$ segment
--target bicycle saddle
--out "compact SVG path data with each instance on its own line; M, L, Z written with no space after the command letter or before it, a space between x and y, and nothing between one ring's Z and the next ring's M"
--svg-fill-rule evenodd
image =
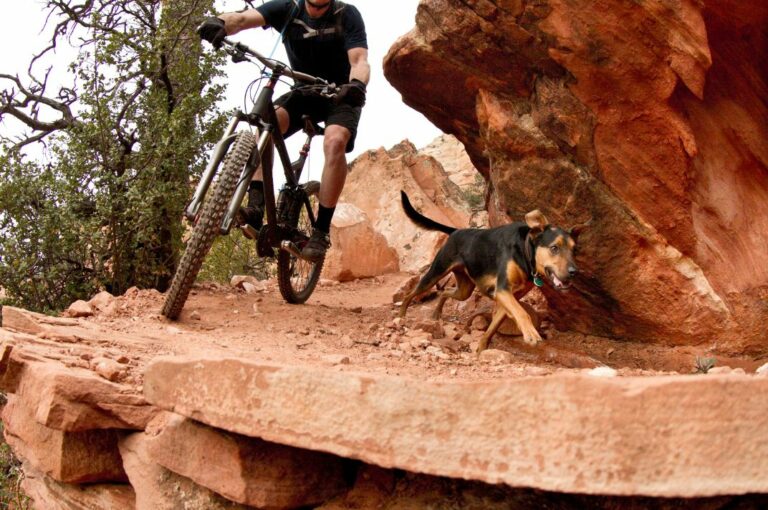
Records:
M317 123L313 121L309 115L303 115L302 119L304 122L304 126L303 131L309 135L313 136L318 135L324 135L324 128Z

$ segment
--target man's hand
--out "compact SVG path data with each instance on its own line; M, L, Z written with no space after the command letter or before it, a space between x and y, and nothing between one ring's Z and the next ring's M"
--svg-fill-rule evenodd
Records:
M365 104L366 98L366 87L365 83L357 79L352 79L349 83L342 85L336 97L336 101L339 103L345 103L354 107L361 107Z
M209 17L204 20L202 24L198 27L197 31L201 39L208 41L217 49L221 48L223 39L228 35L225 29L225 23L222 19L215 17Z

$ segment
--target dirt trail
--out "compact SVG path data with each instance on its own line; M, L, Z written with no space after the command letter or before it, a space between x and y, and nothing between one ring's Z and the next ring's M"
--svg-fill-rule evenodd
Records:
M156 355L193 353L208 356L233 356L283 363L327 366L340 371L371 371L433 380L446 379L478 380L487 378L544 375L563 370L581 370L604 364L617 369L620 375L652 375L671 372L692 373L696 356L715 356L718 364L752 371L764 361L747 358L728 358L711 354L714 346L676 347L653 346L554 331L544 320L542 328L547 340L537 347L526 346L519 338L496 336L490 347L512 354L511 362L481 362L469 351L469 341L477 338L480 332L473 332L474 337L464 335L464 324L469 313L451 301L445 306L444 323L446 338L435 340L424 329L434 329L434 322L427 320L435 302L412 305L403 328L395 325L396 310L391 297L409 276L404 274L393 275L342 283L323 281L305 305L288 305L282 299L275 282L270 281L263 292L248 293L227 285L202 284L195 287L178 321L169 321L158 314L164 297L155 291L129 291L106 310L86 319L91 327L122 334L111 334L114 348L138 355L145 361Z

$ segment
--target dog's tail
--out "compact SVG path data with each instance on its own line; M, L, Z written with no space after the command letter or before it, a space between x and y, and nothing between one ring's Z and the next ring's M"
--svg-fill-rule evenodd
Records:
M434 230L450 234L457 230L456 228L450 227L437 222L426 217L419 213L411 204L405 192L401 190L401 200L404 211L407 217L417 225L428 230Z

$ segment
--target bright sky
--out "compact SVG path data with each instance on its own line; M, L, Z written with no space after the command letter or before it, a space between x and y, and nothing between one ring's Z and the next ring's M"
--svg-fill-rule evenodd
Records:
M358 134L355 151L348 156L349 161L364 151L381 147L389 148L407 138L418 147L426 145L441 133L425 117L403 104L400 95L383 77L382 60L396 39L413 28L418 0L397 0L397 8L393 8L394 0L346 0L360 9L366 24L369 47L369 61L371 65L371 80ZM48 44L47 34L40 33L44 20L41 1L37 0L0 0L6 20L11 20L0 33L0 47L4 48L0 69L0 73L19 74L23 79L30 57ZM226 68L229 84L227 97L222 107L228 109L243 105L244 90L255 75L253 65L230 63ZM263 30L259 28L238 34L234 38L267 55L271 53L279 36L274 30ZM319 180L322 164L320 140L314 142L310 160L311 177ZM217 0L217 8L220 12L238 10L245 5L241 0ZM56 65L64 69L73 52L62 49L56 55ZM0 124L0 130L5 135L14 129L13 123ZM281 43L273 56L287 61ZM300 133L288 147L299 144Z

